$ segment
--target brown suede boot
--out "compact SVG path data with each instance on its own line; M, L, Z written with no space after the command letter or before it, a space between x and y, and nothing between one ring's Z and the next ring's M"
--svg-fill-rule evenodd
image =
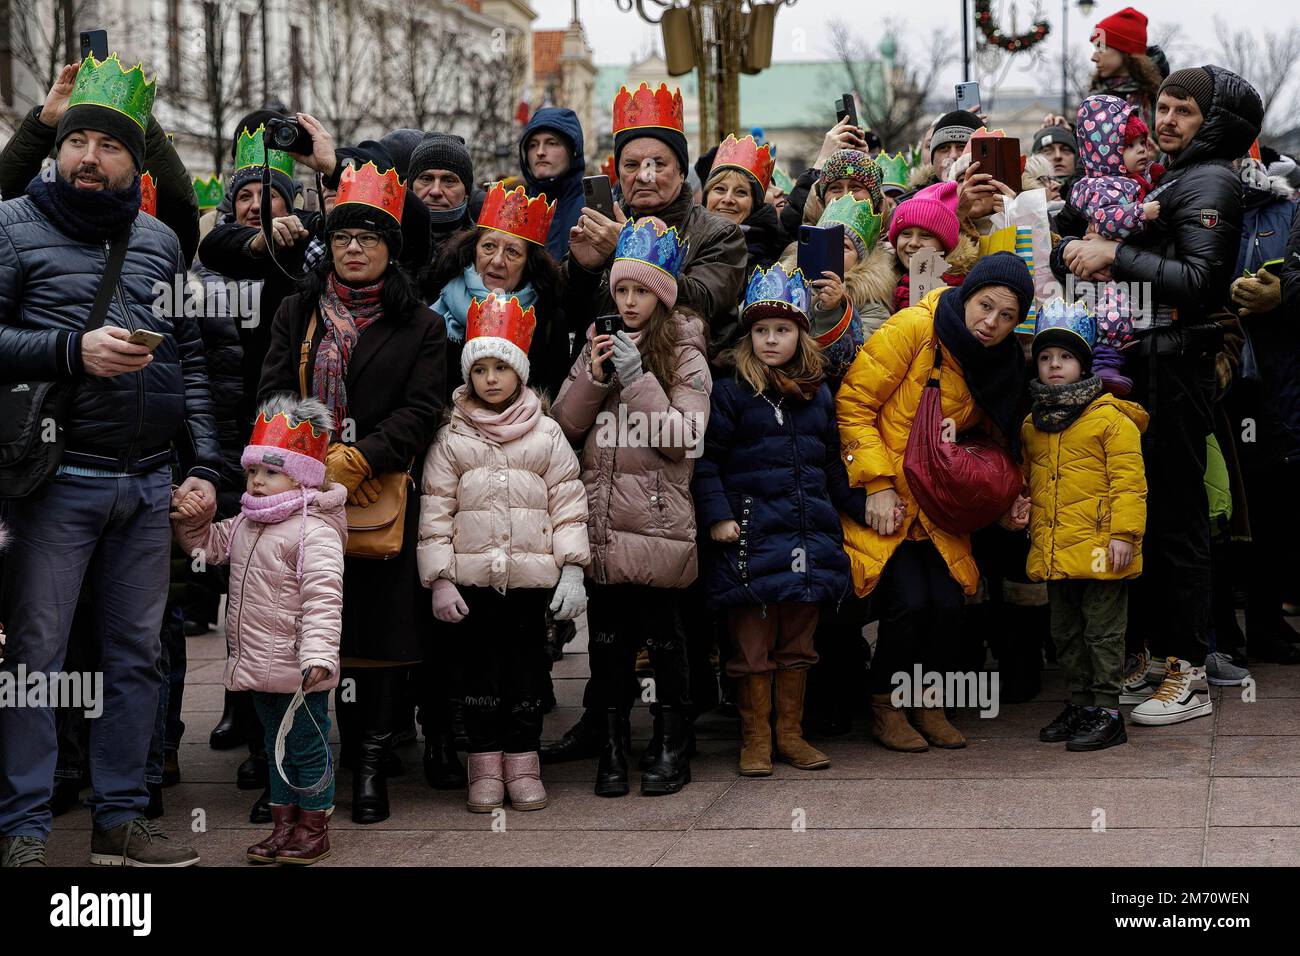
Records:
M923 752L929 750L926 741L908 722L902 709L892 703L890 694L872 694L871 700L873 721L872 733L877 742L888 749L905 752Z
M830 757L808 744L803 738L801 725L808 673L807 669L779 669L775 675L775 742L777 757L799 769L808 770L827 769L831 764Z
M295 805L272 805L271 810L273 825L273 831L268 837L248 849L247 858L250 862L267 864L276 862L277 852L289 842L299 818L299 808Z
M330 810L301 810L298 823L289 842L277 852L276 863L310 865L329 856L331 852L328 837L327 822Z
M911 712L914 725L929 743L937 747L948 749L958 749L966 747L966 741L963 735L948 722L943 706L931 707L913 708Z
M772 772L772 733L770 721L772 701L772 673L748 674L739 680L739 707L741 723L742 741L739 762L739 771L742 776L769 776Z

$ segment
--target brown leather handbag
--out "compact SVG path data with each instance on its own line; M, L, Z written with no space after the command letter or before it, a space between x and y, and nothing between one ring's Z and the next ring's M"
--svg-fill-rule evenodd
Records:
M345 555L349 556L385 560L397 556L402 550L408 487L414 483L408 471L381 474L376 479L381 487L379 498L369 505L346 505L348 533ZM300 349L299 377L302 397L308 397L307 368L311 346L317 324L318 316L314 310Z

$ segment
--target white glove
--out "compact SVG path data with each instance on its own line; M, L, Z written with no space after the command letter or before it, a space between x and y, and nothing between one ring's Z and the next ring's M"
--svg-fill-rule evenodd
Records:
M470 612L453 581L443 578L436 581L432 587L432 595L433 611L436 618L446 623L458 623Z
M625 387L629 386L641 378L644 373L642 360L637 345L633 342L625 331L620 331L613 336L612 342L613 348L612 361L621 384Z
M587 598L584 585L584 573L581 566L569 564L563 567L549 607L556 620L563 621L573 620L585 610L587 603Z

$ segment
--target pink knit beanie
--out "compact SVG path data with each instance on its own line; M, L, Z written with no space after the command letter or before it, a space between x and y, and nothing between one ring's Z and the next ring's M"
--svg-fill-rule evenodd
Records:
M896 207L889 229L890 244L895 244L898 233L909 227L921 228L935 235L943 245L945 253L952 251L959 239L959 225L957 215L957 184L953 182L942 182L923 189Z

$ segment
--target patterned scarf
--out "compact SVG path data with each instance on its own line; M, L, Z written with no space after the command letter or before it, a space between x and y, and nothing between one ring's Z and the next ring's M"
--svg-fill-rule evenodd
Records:
M1048 385L1034 378L1029 385L1032 407L1033 423L1038 430L1045 432L1060 432L1066 430L1103 391L1103 381L1095 374L1073 383L1061 385Z
M331 412L336 429L341 428L348 416L348 402L346 388L346 375L352 352L360 333L380 317L382 312L381 294L384 283L383 279L366 286L352 287L338 281L336 273L331 270L326 285L319 298L320 313L325 323L325 331L318 349L313 369L313 393Z

